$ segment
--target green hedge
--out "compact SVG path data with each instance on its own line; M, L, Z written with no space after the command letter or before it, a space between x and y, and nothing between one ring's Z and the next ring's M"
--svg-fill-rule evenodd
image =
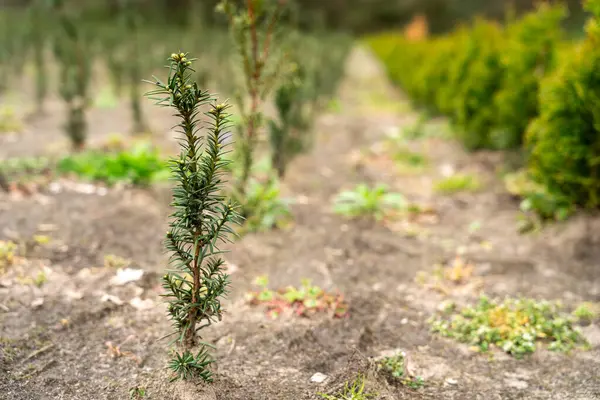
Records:
M562 6L540 5L536 11L500 27L488 21L479 20L448 35L419 41L409 41L397 34L380 35L367 40L372 49L383 60L391 79L403 88L417 105L431 109L448 116L455 126L456 135L468 149L493 148L524 148L528 157L527 174L546 189L542 195L547 199L558 199L559 203L594 208L600 207L600 0L586 0L585 7L592 15L586 27L587 36L582 43L565 42L560 26L567 13Z
M449 35L418 41L410 41L395 33L368 38L367 42L376 54L383 60L391 79L402 87L416 104L448 116L454 124L457 135L467 148L474 150L485 148L516 148L522 144L523 135L530 120L538 114L538 93L541 80L555 70L557 62L557 49L562 42L563 34L560 25L566 14L564 6L542 4L533 12L502 27L491 21L476 19L471 25L462 27Z
M505 73L500 90L495 94L494 103L496 111L495 131L495 144L501 148L516 148L522 145L523 139L523 134L531 120L537 116L539 112L538 95L541 81L548 73L556 69L558 62L558 53L562 38L561 23L566 16L566 9L560 6L551 7L543 3L538 11L510 24L507 29L507 42L502 61L505 69Z
M526 147L530 155L528 169L532 177L546 187L549 193L566 199L573 204L596 209L600 204L600 0L587 0L585 8L594 14L586 26L587 36L583 43L570 52L571 56L567 57L557 73L543 82L540 97L540 114L529 126L526 137Z
M416 105L434 110L449 117L455 127L456 136L470 149L489 148L493 149L522 148L528 157L527 175L545 188L534 195L558 204L594 208L600 207L600 0L585 0L585 9L592 14L586 26L586 36L579 44L565 41L561 25L566 15L565 7L558 5L540 5L535 11L502 27L488 21L479 20L448 35L410 42L398 34L386 34L366 39L368 44L383 61L391 79L404 89ZM534 196L525 192L524 197Z

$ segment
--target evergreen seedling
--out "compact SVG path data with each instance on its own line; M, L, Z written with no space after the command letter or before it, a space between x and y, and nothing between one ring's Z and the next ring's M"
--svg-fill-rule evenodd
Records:
M46 35L45 30L47 27L45 22L44 13L47 11L43 0L35 0L31 6L30 11L30 18L29 22L30 34L30 38L33 49L33 58L35 67L36 81L36 108L38 113L42 113L44 104L48 91L48 77L47 64L45 55L46 45Z
M280 63L273 55L273 39L276 33L276 28L284 7L285 0L278 0L274 6L269 1L257 0L246 0L245 7L238 8L232 0L222 0L219 6L220 11L227 15L232 33L237 44L242 62L246 93L237 95L238 107L242 117L242 122L238 129L238 155L241 165L241 172L235 183L236 195L244 200L253 163L253 155L256 145L257 137L263 123L262 104L271 91L278 73Z
M271 149L272 164L278 174L279 178L283 178L288 164L294 156L302 152L306 146L306 138L304 134L309 127L303 115L304 108L307 98L304 90L304 72L302 67L296 64L292 64L293 69L291 73L283 83L279 86L275 92L275 103L278 114L278 120L269 120L269 134Z
M79 24L76 23L77 18L70 14L70 8L64 4L64 0L54 0L54 9L59 17L61 33L55 42L55 55L60 65L60 92L63 99L67 103L68 115L65 130L75 149L80 149L84 146L86 139L87 126L85 114L89 104L88 93L89 82L91 77L91 61L86 53L87 45Z
M140 84L142 81L142 64L143 60L140 53L140 33L141 15L137 9L133 6L133 0L128 0L125 2L124 13L126 31L129 38L129 48L127 60L124 65L126 66L129 79L130 89L130 97L133 120L134 125L133 130L134 133L142 133L146 131L147 127L145 123L140 100Z
M224 158L229 115L227 105L213 103L209 93L200 89L197 83L191 80L192 73L191 62L185 53L171 55L168 81L164 83L158 79L151 83L157 88L148 95L158 96L156 104L173 108L179 121L178 126L181 137L181 152L179 157L172 162L172 173L176 183L173 194L173 214L170 228L166 236L166 245L171 254L171 264L175 270L164 275L163 283L168 301L168 313L175 329L176 341L183 348L183 352L177 352L170 364L176 378L186 379L196 377L209 382L212 378L209 368L212 361L205 344L199 342L197 332L222 318L221 298L227 293L228 277L224 270L224 261L220 256L221 252L217 246L219 241L227 241L227 236L234 233L229 225L239 223L240 217L232 205L226 201L221 192L223 184L222 175L228 161ZM203 146L199 134L201 107L210 105L210 110L205 113L209 121ZM191 351L197 346L201 347L195 356Z

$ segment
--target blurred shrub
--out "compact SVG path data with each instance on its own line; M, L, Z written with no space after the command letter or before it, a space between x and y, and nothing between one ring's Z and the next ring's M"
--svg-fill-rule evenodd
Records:
M565 14L565 7L542 4L536 11L510 23L505 30L494 22L478 19L470 26L464 26L445 36L422 40L410 40L397 33L388 33L368 38L367 42L378 57L382 59L392 80L402 86L417 105L442 113L450 117L456 129L456 134L468 149L517 147L521 144L523 134L529 122L538 113L537 94L540 80L556 67L562 34L560 24Z
M451 111L451 116L458 129L457 134L467 148L472 150L492 147L490 133L495 117L495 111L493 101L494 95L500 87L503 77L503 67L500 60L504 45L503 31L497 24L478 19L464 41L463 45L455 49L455 55L450 60L450 83L452 90L448 91L445 100Z
M566 9L562 6L551 6L543 2L535 12L530 13L523 18L510 24L507 30L508 38L506 46L502 59L505 75L501 90L496 94L495 105L497 109L497 122L496 131L493 138L497 147L504 148L518 148L522 143L524 133L530 120L536 117L538 113L538 96L540 81L555 69L558 59L558 47L561 42L562 32L560 28L561 22L566 15Z
M564 198L572 204L585 207L598 207L600 203L600 0L588 0L585 4L587 9L594 14L586 26L587 35L586 39L558 71L542 83L540 97L540 115L529 127L526 138L527 147L530 151L529 172L534 179L545 186L551 194Z

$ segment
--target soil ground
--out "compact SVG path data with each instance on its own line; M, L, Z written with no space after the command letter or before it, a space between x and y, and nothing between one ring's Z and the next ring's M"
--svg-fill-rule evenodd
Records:
M518 203L505 193L494 166L503 163L500 155L489 153L467 154L454 142L436 137L413 143L431 162L421 174L399 174L384 161L356 163L356 149L367 149L383 138L388 130L410 125L416 117L398 91L390 86L378 64L364 49L357 48L349 59L347 76L339 92L340 110L323 112L316 126L317 144L311 153L295 160L285 181L285 195L296 200L293 209L295 223L290 229L244 236L227 256L233 283L224 320L207 331L203 340L216 344L218 363L215 383L203 393L187 397L178 385L169 384L165 365L168 358L167 340L157 340L171 331L160 296L159 278L167 263L161 242L168 222L170 191L166 185L148 189L112 188L105 193L82 194L66 184L60 192L45 192L23 197L0 194L0 239L30 238L40 232L51 237L49 245L32 246L24 261L0 279L0 400L128 399L130 387L145 387L147 399L215 398L224 400L317 399L317 392L333 392L361 372L368 376L367 387L381 399L600 399L600 327L597 322L583 328L593 349L563 354L541 349L519 361L497 350L488 355L474 353L467 346L431 335L427 321L442 301L450 299L462 305L476 300L479 288L493 296L524 296L562 301L569 307L584 301L600 302L600 219L582 215L525 237L516 233ZM244 299L255 277L267 274L273 287L299 285L303 277L329 290L340 289L350 304L350 317L345 319L284 317L271 321L260 308L249 306ZM428 204L435 210L436 220L418 222L408 228L400 224L386 226L363 220L351 221L331 213L331 196L360 182L385 183L417 203ZM0 157L49 154L64 151L59 102L51 102L46 116L28 125L26 131L18 136L0 138ZM436 263L452 259L458 251L474 263L478 286L455 286L446 295L426 288L414 281L420 270L431 274ZM406 351L410 371L425 378L426 386L418 390L388 384L374 371L370 358L397 349ZM485 183L482 191L443 197L432 190L432 183L450 168L475 174ZM94 109L90 115L91 140L100 140L105 133L126 131L130 115L122 107L111 110ZM141 280L122 286L110 285L116 270L102 264L108 253L131 259L133 267L145 270ZM154 140L172 149L169 114L149 107L150 122L155 131ZM16 278L45 271L47 281L39 288ZM317 371L329 377L321 383L310 382ZM481 227L475 232L468 228L476 221ZM122 354L108 351L118 345ZM143 307L131 299L146 300Z

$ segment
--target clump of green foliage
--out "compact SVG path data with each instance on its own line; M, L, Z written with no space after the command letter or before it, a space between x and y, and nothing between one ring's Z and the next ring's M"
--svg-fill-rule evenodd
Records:
M505 72L501 88L495 95L494 103L497 110L496 115L497 119L495 131L492 139L499 148L517 148L522 145L523 137L529 122L539 114L538 100L540 84L543 78L553 72L558 63L558 47L562 38L561 22L567 13L564 5L550 5L546 3L541 3L536 10L513 22L507 28L507 42L501 60Z
M167 178L169 169L167 163L161 156L157 149L148 144L141 143L128 150L124 150L113 152L106 152L90 150L62 158L57 164L57 170L64 174L73 174L94 181L101 181L111 185L121 181L137 185L148 185L154 181Z
M377 394L368 392L366 390L366 381L364 376L358 375L354 381L346 383L343 390L341 392L334 395L322 393L317 393L320 397L326 400L365 400L377 398Z
M11 241L0 241L0 273L4 273L8 267L14 263L15 257L17 254L18 247L17 244Z
M392 147L391 152L391 157L400 172L405 173L413 173L420 172L427 166L428 162L427 158L422 154L411 150L405 146L399 146L397 145Z
M577 307L573 312L573 316L577 318L581 322L589 323L600 316L600 305L588 302L584 302Z
M254 212L246 218L241 232L256 232L267 231L276 228L283 228L291 222L292 216L288 201L281 198L279 185L277 179L270 179L266 183L262 183L256 180L251 180L248 186L248 190L246 194L246 206Z
M567 315L561 315L559 305L544 301L536 301L532 299L507 299L501 302L482 296L476 306L468 306L450 317L433 317L430 321L432 325L432 330L446 337L470 344L479 350L484 352L496 347L516 357L520 357L535 351L538 342L547 342L549 350L562 351L567 351L577 347L585 347L587 343L572 319Z
M79 150L85 145L87 132L86 111L89 105L88 92L91 75L92 64L89 52L90 42L80 24L76 23L75 7L69 7L64 0L53 0L54 10L59 20L60 30L54 42L54 54L60 66L60 93L67 106L67 120L65 126L65 131L74 149Z
M174 269L163 276L164 295L168 300L168 314L173 324L175 341L182 348L182 352L176 351L169 365L174 374L174 379L187 379L197 377L205 381L212 381L210 365L214 362L205 344L199 342L198 331L221 319L223 312L220 299L228 292L229 279L224 269L224 260L220 257L219 242L228 240L229 235L234 233L230 225L240 223L240 217L231 203L227 202L222 193L224 167L228 161L223 157L226 151L225 140L228 134L228 105L215 103L208 92L201 89L192 79L191 59L184 53L173 53L170 58L169 74L166 84L157 78L152 83L157 89L147 94L157 99L159 105L173 108L179 120L181 154L171 162L171 170L176 183L173 193L171 224L166 236L166 247L171 253L171 264ZM203 145L199 130L201 121L199 116L204 106L208 106L206 135ZM195 355L192 351L196 346L200 348Z
M504 181L507 191L511 194L522 199L520 203L520 209L522 213L519 217L518 224L518 229L520 233L526 233L540 229L547 221L562 221L566 219L575 212L575 208L568 199L563 196L550 193L546 188L533 180L524 168L515 172L507 174L504 178Z
M29 157L25 158L10 158L6 160L0 161L0 189L8 192L14 189L25 189L26 192L35 191L36 187L42 186L50 182L55 164L51 160L44 157Z
M130 400L141 400L145 398L146 396L146 389L142 387L137 386L130 389L129 390L129 396Z
M415 389L422 387L425 383L422 377L418 376L414 377L409 376L405 367L406 362L404 353L400 352L395 355L382 358L378 363L378 369L388 375L393 381L399 382L403 385Z
M540 115L529 127L526 136L526 145L529 152L528 172L533 179L545 187L548 193L565 201L571 205L592 208L600 207L600 118L600 23L600 0L589 0L585 2L586 9L593 14L586 26L587 36L582 44L557 72L542 82L539 100Z
M338 194L334 201L334 212L352 218L364 216L378 220L381 220L391 213L403 210L408 206L403 194L390 192L386 185L380 184L372 188L365 184L358 184L353 191L344 191Z
M439 193L446 194L452 194L467 191L471 192L480 189L481 185L480 181L476 177L472 175L464 174L456 174L443 179L442 179L435 183L434 190Z
M255 279L255 284L260 287L260 291L252 292L248 295L250 304L266 306L267 315L272 318L276 318L287 310L291 310L295 314L299 316L310 316L316 313L329 313L335 318L344 318L348 313L348 306L344 301L342 294L332 294L328 293L320 287L312 285L311 281L307 279L303 280L300 288L289 286L283 289L276 291L268 289L268 277L263 276Z

